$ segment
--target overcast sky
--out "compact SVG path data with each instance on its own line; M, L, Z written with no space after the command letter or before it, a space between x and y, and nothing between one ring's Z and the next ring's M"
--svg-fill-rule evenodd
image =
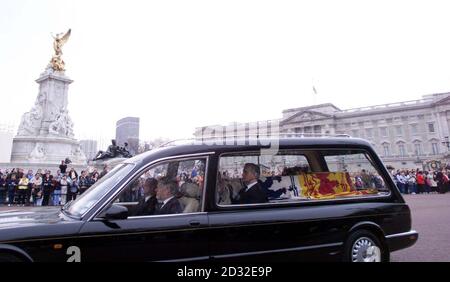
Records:
M34 82L45 68L53 52L51 35L72 29L72 35L63 49L67 75L74 81L69 90L69 113L75 124L75 133L78 138L112 138L115 133L115 121L126 116L137 116L141 118L141 138L167 137L171 138L190 137L197 126L280 118L282 110L319 103L331 102L341 109L418 99L427 94L450 91L450 6L444 1L260 1L186 1L138 1L0 0L0 123L18 123L23 113L30 110L38 93L38 85ZM318 93L313 95L313 83Z

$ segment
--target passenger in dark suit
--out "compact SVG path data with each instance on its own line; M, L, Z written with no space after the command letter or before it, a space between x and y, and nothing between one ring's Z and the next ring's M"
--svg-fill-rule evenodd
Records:
M263 189L258 181L260 174L260 169L258 165L251 163L246 163L243 170L242 179L245 185L239 192L238 199L235 200L234 203L239 204L245 204L264 203L268 202L267 194L265 190Z
M158 204L155 210L155 214L173 214L182 213L183 210L179 201L175 196L178 191L178 186L177 182L168 178L164 178L159 181L157 189L156 197L158 201Z
M156 207L158 202L156 196L156 192L158 181L154 178L149 178L145 180L144 185L144 195L145 197L140 200L138 204L135 208L132 214L135 216L149 215L153 215L155 212Z

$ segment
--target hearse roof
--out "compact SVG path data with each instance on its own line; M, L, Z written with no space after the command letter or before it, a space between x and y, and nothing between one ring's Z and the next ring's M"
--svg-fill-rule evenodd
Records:
M343 137L331 137L323 138L305 137L301 138L259 139L252 139L248 140L242 139L211 139L203 141L199 140L183 140L180 144L172 143L162 147L156 148L136 156L125 162L135 163L143 161L148 162L157 159L181 155L189 155L205 153L220 153L236 151L249 151L261 149L277 148L282 149L293 149L298 147L311 148L315 147L320 148L333 147L366 148L371 146L369 142L363 139Z

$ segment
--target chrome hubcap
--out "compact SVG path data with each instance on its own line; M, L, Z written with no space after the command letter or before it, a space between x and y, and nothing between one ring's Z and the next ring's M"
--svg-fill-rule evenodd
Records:
M352 262L380 262L381 260L381 251L379 247L369 238L365 237L362 237L357 240L354 243L352 247Z

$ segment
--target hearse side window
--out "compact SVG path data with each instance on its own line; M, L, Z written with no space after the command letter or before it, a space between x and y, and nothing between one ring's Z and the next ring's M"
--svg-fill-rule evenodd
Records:
M216 196L216 203L221 206L240 204L257 204L291 202L376 196L388 195L389 191L385 186L384 181L364 151L358 150L291 150L287 151L281 151L276 155L262 155L255 153L236 154L232 155L228 154L220 156Z
M216 194L216 200L219 205L244 204L252 204L263 203L299 197L298 190L292 186L292 180L294 176L300 173L307 173L311 171L310 165L306 155L300 153L294 152L290 154L269 155L247 154L221 156L219 166L219 175ZM254 182L251 175L256 176L257 180L255 184L247 182Z
M205 159L184 159L167 162L153 166L143 172L132 180L127 185L114 201L114 205L121 205L127 207L129 211L129 216L144 216L170 214L201 212L202 195L204 185Z
M384 192L389 192L385 185L385 182L374 165L367 153L360 151L348 150L350 151L340 151L334 152L332 151L324 152L324 158L327 164L329 172L334 173L338 173L345 172L346 177L350 178L351 184L354 190L361 191L370 192L370 191L379 193ZM369 193L370 196L373 193Z

